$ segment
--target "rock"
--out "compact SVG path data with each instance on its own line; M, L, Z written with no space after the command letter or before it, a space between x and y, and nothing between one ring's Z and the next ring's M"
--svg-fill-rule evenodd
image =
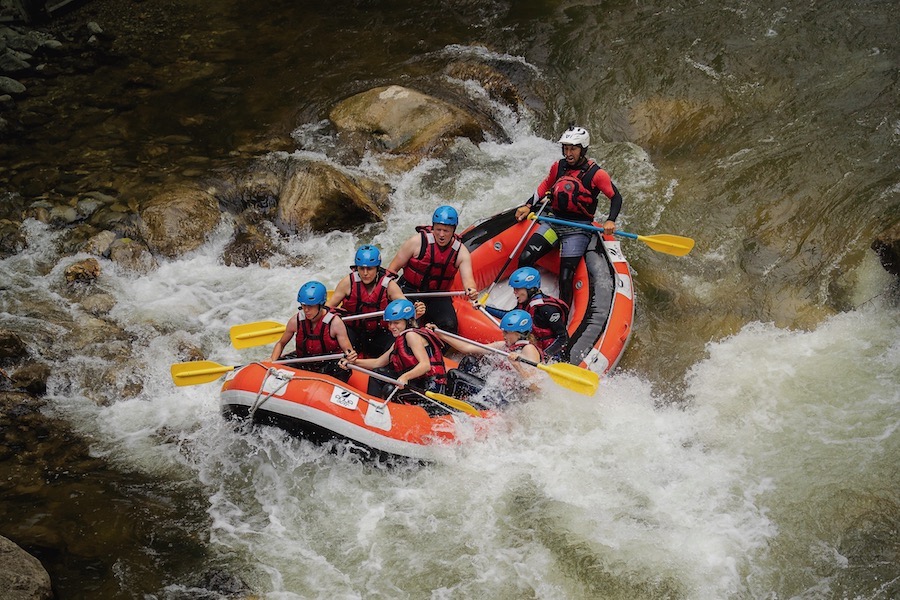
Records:
M477 143L483 141L485 135L475 118L458 108L441 100L401 86L393 85L373 89L353 96L341 102L331 110L329 117L349 144L356 147L356 151L361 154L370 149L379 152L402 154L418 159L443 149L457 137L466 137Z
M129 238L119 238L112 242L109 249L109 257L112 261L130 271L137 273L148 273L157 267L157 262L147 247L140 242Z
M140 227L143 237L151 251L170 258L175 258L201 246L218 223L220 215L218 200L203 190L187 188L176 188L162 193L150 200L140 212Z
M98 256L108 257L109 255L112 243L116 240L117 236L115 232L108 230L100 232L88 239L81 251Z
M20 361L28 356L28 351L26 345L18 334L13 331L6 329L0 329L0 364L9 364L13 362Z
M275 252L271 241L264 231L257 224L245 224L238 227L232 240L223 251L223 260L226 265L243 267L260 263L272 256Z
M68 284L77 283L87 283L92 282L101 274L101 268L99 262L93 258L89 258L74 263L65 268L64 275Z
M294 164L281 190L277 210L276 225L283 230L294 232L305 227L320 231L331 231L335 229L349 229L364 223L384 221L382 209L387 200L387 187L383 185L379 193L372 189L365 189L359 181L327 163L308 161L300 161ZM383 197L381 206L369 197L374 193Z
M478 63L468 62L455 62L448 65L446 71L449 76L463 81L470 80L478 82L493 100L500 102L512 109L517 110L520 104L524 103L515 85L504 75L489 66Z
M877 254L884 269L896 276L900 276L900 222L896 222L873 240L871 247Z
M0 220L0 258L10 256L18 253L25 249L27 242L26 236L22 233L20 223L4 219Z
M0 93L14 95L19 95L24 93L27 89L27 88L17 80L4 76L0 76Z
M41 600L53 598L50 576L39 561L8 539L0 535L0 587L3 591L3 597L7 600Z
M83 309L90 314L96 316L105 316L116 306L116 300L112 295L104 293L98 293L85 297L80 303Z
M10 378L15 388L26 392L35 396L42 396L46 394L47 386L47 382L50 376L51 372L49 365L41 362L28 362L14 371Z

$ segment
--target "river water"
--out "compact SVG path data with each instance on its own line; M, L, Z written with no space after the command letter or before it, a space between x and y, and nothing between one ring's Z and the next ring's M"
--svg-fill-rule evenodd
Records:
M237 168L265 138L290 132L301 156L342 160L324 117L337 100L374 86L393 82L425 90L449 89L492 115L502 133L478 145L461 140L445 160L427 160L403 175L385 173L373 159L346 166L389 182L394 190L385 224L285 239L285 254L303 258L303 267L276 256L267 267L225 267L220 257L234 230L229 216L201 249L138 277L106 261L96 287L115 300L107 319L127 334L110 334L62 289L62 271L71 261L60 231L26 220L27 250L0 261L0 324L47 343L32 349L54 366L46 412L69 428L77 464L52 463L36 473L7 459L1 530L44 560L62 598L216 598L225 573L265 598L612 598L746 599L891 598L900 597L900 432L900 321L896 285L877 263L868 243L900 215L897 13L896 3L638 2L356 2L308 7L281 0L260 5L194 0L172 9L184 28L147 26L154 45L130 50L139 58L84 78L79 96L106 95L115 111L75 110L47 137L35 136L21 150L32 164L77 174L83 185L144 199L163 181ZM592 155L608 168L626 200L619 226L628 232L682 234L698 241L690 256L678 258L654 252L639 242L622 242L636 275L638 306L633 342L618 368L589 399L547 384L542 397L502 415L489 439L442 450L443 461L426 467L383 468L264 429L237 431L218 415L216 384L175 388L168 373L187 345L199 347L208 359L233 366L267 356L268 348L236 350L229 345L228 327L251 321L288 318L299 284L314 277L334 286L361 242L377 243L387 256L441 203L455 204L465 225L522 201L558 156L557 135L572 118L592 130ZM509 76L524 101L517 111L491 100L480 85L446 80L446 64L476 59ZM112 96L137 70L157 83ZM110 377L111 354L126 345L133 360ZM149 0L134 6L150 15L159 4Z

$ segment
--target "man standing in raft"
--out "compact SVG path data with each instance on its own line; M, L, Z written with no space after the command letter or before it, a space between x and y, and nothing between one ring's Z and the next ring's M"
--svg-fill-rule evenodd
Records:
M348 359L355 360L357 355L348 337L345 325L339 317L325 307L327 292L324 284L317 281L310 281L301 286L297 298L300 308L296 316L288 321L283 335L273 348L270 359L274 361L286 358L307 357L343 352ZM349 379L349 372L340 368L335 360L320 362L304 363L303 368L307 370L324 373L345 381ZM291 338L295 339L296 350L292 355L280 355Z
M471 254L455 232L459 221L457 212L453 207L444 205L437 208L433 214L432 226L420 226L416 228L417 233L404 242L390 263L388 270L395 273L403 271L399 281L400 286L404 293L449 291L458 271L467 294L473 302L477 300L477 291L472 269ZM455 333L459 328L451 297L426 298L424 321L436 324L439 328Z
M390 301L406 298L396 282L381 265L382 261L381 254L378 248L372 245L363 245L356 251L354 263L349 274L338 283L332 296L325 305L339 314L352 315L383 311ZM354 347L366 356L377 357L384 353L393 343L394 338L384 325L381 317L346 322L348 334Z
M550 210L555 218L591 224L598 206L598 199L601 192L610 200L610 211L603 227L606 234L611 235L615 230L615 221L622 207L622 197L608 173L586 156L590 141L589 133L583 128L573 125L563 133L559 141L562 149L563 159L552 165L548 175L538 186L533 196L516 210L516 219L520 221L527 217L537 203L549 194ZM572 303L574 274L579 261L584 254L593 233L583 229L564 225L541 223L537 231L532 235L519 258L518 267L532 266L556 245L560 246L559 294L562 301L569 307Z

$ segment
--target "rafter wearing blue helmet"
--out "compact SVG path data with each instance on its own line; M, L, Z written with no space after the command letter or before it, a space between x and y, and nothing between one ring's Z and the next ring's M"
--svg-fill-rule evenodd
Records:
M416 310L412 302L406 299L398 299L389 303L385 309L383 318L394 338L394 342L388 350L378 357L357 359L349 362L368 369L373 369L404 384L409 384L442 394L446 383L446 370L442 349L442 344L436 333L426 328L417 327L415 319ZM383 398L394 388L393 384L383 382L374 377L370 377L367 390L369 394Z
M380 250L375 245L367 244L358 248L348 275L341 279L327 303L328 307L339 312L342 316L367 314L384 311L390 301L406 297L392 276L381 266L382 258ZM346 321L349 336L354 346L359 352L368 357L379 356L393 344L393 337L384 325L383 320L377 317Z
M341 353L355 360L356 354L346 328L341 318L326 308L327 289L320 281L310 281L303 284L298 291L297 300L300 305L299 312L286 323L284 333L274 347L269 360L277 360L301 357L311 357L337 353ZM304 370L327 374L345 381L349 379L349 373L339 367L335 360L304 363ZM282 356L283 349L293 338L295 345L295 351Z
M478 295L472 268L471 255L456 231L459 221L458 210L445 204L434 211L431 225L416 227L416 233L405 241L389 264L388 270L395 273L402 273L398 282L405 293L450 291L462 287L474 302ZM428 299L424 302L426 309L424 320L436 324L443 329L456 332L458 325L450 296Z

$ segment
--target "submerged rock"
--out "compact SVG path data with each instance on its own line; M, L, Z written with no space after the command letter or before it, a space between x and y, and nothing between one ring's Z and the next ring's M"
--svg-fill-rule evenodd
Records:
M871 246L878 256L883 268L893 275L900 277L900 222L898 222L875 238Z

